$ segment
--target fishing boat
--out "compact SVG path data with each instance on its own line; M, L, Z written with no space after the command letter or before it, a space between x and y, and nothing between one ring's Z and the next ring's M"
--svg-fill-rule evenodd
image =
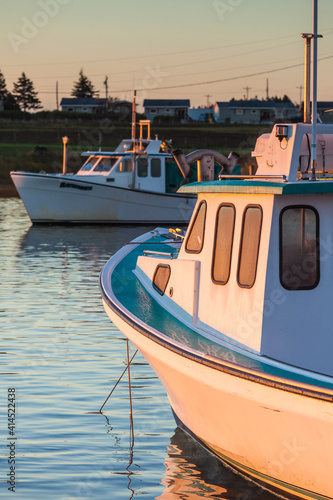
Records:
M85 162L76 174L67 174L67 151L68 137L63 137L64 150L63 157L63 172L59 174L36 173L16 171L10 173L13 182L24 204L32 223L124 223L147 224L159 222L184 224L189 222L196 200L196 195L176 192L181 185L188 182L196 173L196 154L191 159L191 167L174 162L177 155L177 150L172 154L171 141L162 141L156 136L152 140L149 120L139 120L140 136L136 139L136 92L134 92L132 115L132 132L131 139L122 140L114 152L90 151L82 153ZM224 156L213 152L208 157L207 171L212 169L216 176L221 168L226 172L232 172L239 157L235 154L230 156L225 163Z
M333 197L333 125L318 124L316 117L316 80L317 4L314 0L314 27L312 37L314 52L312 123L280 124L274 126L271 133L258 137L253 154L258 166L255 176L241 177L221 175L218 181L196 182L182 186L180 192L199 196L187 232L158 228L143 235L126 245L108 261L101 273L100 284L105 310L115 324L145 357L164 385L178 426L236 471L278 494L307 499L333 499L333 366L332 303L333 250L332 229Z
M11 172L11 178L24 204L32 223L134 223L169 222L188 223L195 203L195 197L186 194L180 195L176 191L182 180L171 154L166 151L162 140L150 137L150 121L140 120L140 137L122 141L113 152L91 151L83 152L84 163L76 174L68 174L66 168L66 156L67 138L64 138L64 166L62 174L33 173L18 171Z

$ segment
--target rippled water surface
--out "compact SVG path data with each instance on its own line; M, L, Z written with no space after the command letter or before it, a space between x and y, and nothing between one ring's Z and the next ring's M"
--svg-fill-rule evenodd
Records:
M146 231L147 227L93 227L32 226L20 199L0 199L0 253L1 271L0 304L1 341L0 426L0 498L29 499L130 499L135 497L182 500L220 498L245 500L254 498L267 499L275 498L230 471L175 426L166 395L161 384L143 358L137 355L131 368L134 442L131 438L128 379L124 376L100 414L98 411L126 365L126 341L117 328L110 322L103 308L98 285L99 273L107 259L126 242ZM8 422L8 393L16 396L15 421L11 410ZM15 492L8 490L9 472L15 473ZM8 463L11 458L16 462Z

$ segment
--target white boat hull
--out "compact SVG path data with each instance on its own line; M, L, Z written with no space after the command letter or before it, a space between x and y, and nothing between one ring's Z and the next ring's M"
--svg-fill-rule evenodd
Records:
M102 184L84 179L79 179L74 175L55 175L12 172L11 176L30 218L33 223L153 223L158 222L181 223L187 223L191 216L195 202L195 197L186 195L167 194L121 188L106 183Z
M333 402L290 392L244 379L190 359L178 352L171 350L140 333L115 313L104 300L104 306L110 318L115 324L133 343L140 351L155 371L166 389L171 406L178 419L207 447L221 458L246 474L254 477L259 481L302 498L333 498L333 484L331 471L333 466Z

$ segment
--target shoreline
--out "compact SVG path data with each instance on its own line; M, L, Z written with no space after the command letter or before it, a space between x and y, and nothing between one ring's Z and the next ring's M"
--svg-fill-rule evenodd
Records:
M14 185L6 184L4 184L0 186L0 198L8 198L12 197L19 198L19 195Z

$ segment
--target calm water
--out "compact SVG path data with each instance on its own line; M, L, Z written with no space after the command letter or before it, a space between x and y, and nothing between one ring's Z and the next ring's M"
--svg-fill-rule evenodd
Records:
M126 340L104 313L98 286L99 273L106 260L124 243L148 229L141 227L32 227L20 199L0 199L0 254L1 270L0 303L1 344L0 423L0 498L27 499L96 499L107 500L141 498L166 500L226 498L243 500L276 498L234 474L213 458L175 426L164 389L143 358L137 355L131 368L133 409L134 444L131 440L128 383L125 376L99 415L99 409L123 370L126 357ZM14 460L15 492L8 491L9 453ZM8 394L12 394L16 395L15 420L8 421Z

